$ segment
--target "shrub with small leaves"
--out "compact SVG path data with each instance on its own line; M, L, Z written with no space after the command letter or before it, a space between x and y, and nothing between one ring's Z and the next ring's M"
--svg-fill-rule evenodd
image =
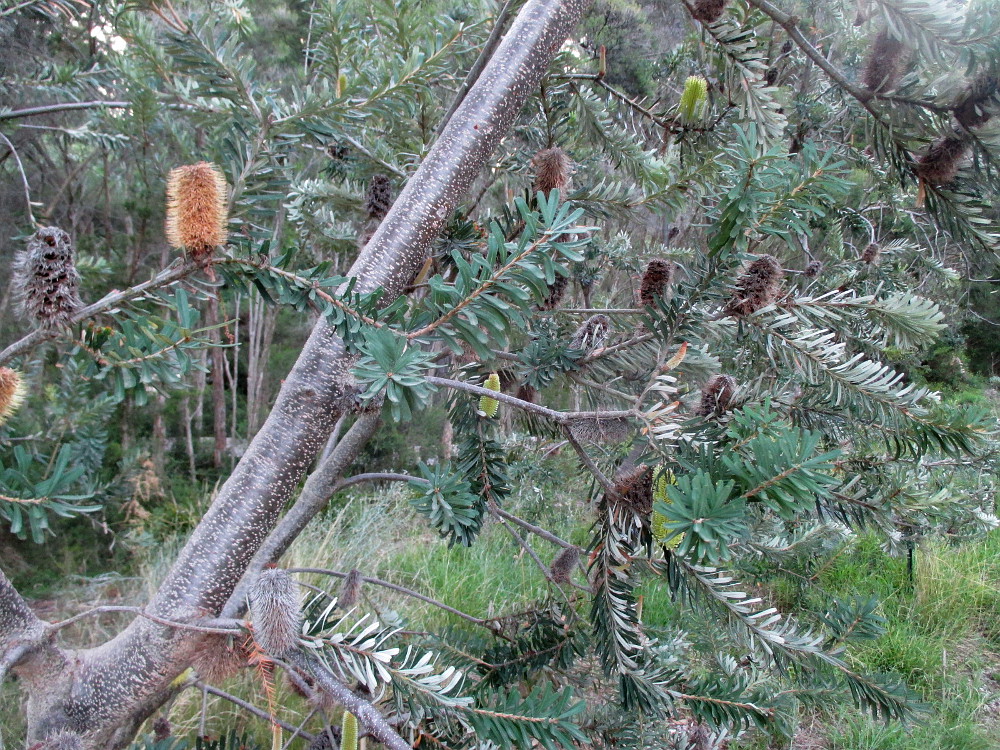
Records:
M50 226L39 229L28 241L26 249L17 253L14 261L13 286L22 316L44 329L54 329L68 325L70 317L82 306L78 291L80 279L75 263L75 249L69 234L59 228Z

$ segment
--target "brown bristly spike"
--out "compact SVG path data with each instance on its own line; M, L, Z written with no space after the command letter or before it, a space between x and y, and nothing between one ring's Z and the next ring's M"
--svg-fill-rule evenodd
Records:
M570 349L581 351L588 354L603 346L611 333L611 320L607 315L599 313L589 318L580 325L574 333L569 345Z
M359 570L355 569L351 569L345 579L338 598L338 606L342 609L347 610L353 608L359 600L363 583L362 576Z
M560 196L565 197L566 190L570 184L572 163L568 155L559 146L538 151L530 162L535 175L533 188L536 193L541 191L547 198L551 190L556 189L560 191Z
M808 278L812 279L817 277L823 272L823 263L818 260L813 260L807 264L804 270L804 275Z
M718 21L721 17L727 4L727 0L695 0L691 12L694 18L705 24L712 24Z
M736 283L736 291L726 308L727 314L746 316L750 315L772 304L777 300L784 271L779 261L771 255L764 254L759 256L749 264Z
M872 242L865 247L860 256L860 260L866 264L871 265L878 262L881 252L880 244Z
M227 185L221 170L214 164L206 162L178 167L170 171L167 181L167 202L166 235L172 247L184 250L189 256L198 261L208 260L216 248L226 243L227 235Z
M676 273L676 266L673 262L655 258L648 263L642 278L639 295L641 305L650 306L654 304L656 297L667 298L669 288L672 284Z
M82 736L70 730L60 730L46 736L40 744L32 745L32 750L83 750L84 746Z
M882 93L894 90L906 67L906 46L883 27L876 36L871 49L863 76L863 83L865 88L874 93Z
M557 274L552 284L548 285L548 295L544 301L539 305L539 310L553 310L559 305L564 295L569 283L569 277Z
M962 133L952 133L941 138L930 146L926 152L918 159L916 167L917 176L925 183L935 186L942 186L952 182L957 175L960 163L969 151L969 139L967 135Z
M707 417L720 414L729 410L737 389L737 383L731 375L717 374L708 380L703 387L701 393L701 400L696 414Z
M569 429L576 440L589 443L619 443L625 441L629 435L629 427L628 420L623 417L611 417L607 418L595 417L587 417L585 418L574 418L569 423Z
M242 669L248 666L250 653L245 646L243 640L220 634L205 636L192 657L192 666L202 680L210 684L218 685L234 676Z
M154 740L157 742L163 742L172 736L172 728L169 719L165 716L159 716L153 723L152 729L153 729Z
M537 389L527 384L521 384L516 391L515 397L523 401L533 403L537 403L538 393Z
M563 549L556 557L551 564L549 571L550 577L553 582L559 584L566 584L570 582L572 574L578 564L580 557L580 549L574 545Z
M14 292L21 314L40 328L50 330L61 328L68 324L73 313L82 306L78 291L80 277L75 265L75 249L69 234L57 227L52 226L40 228L29 238L26 249L18 252L14 260L12 280Z
M989 108L989 104L997 105L997 99L1000 92L1000 77L990 73L981 73L971 82L953 108L954 114L959 123L968 128L981 126L991 119L992 113Z
M619 497L614 498L615 502L623 505L640 517L645 518L652 513L653 493L652 481L653 477L653 467L642 465L623 471L617 476L612 488Z
M366 211L370 219L377 221L381 221L389 211L393 202L390 181L386 175L376 174L371 178L366 199Z
M301 607L298 587L288 572L275 568L262 570L249 590L249 605L253 626L254 640L268 655L279 656L294 650L298 645L301 626Z

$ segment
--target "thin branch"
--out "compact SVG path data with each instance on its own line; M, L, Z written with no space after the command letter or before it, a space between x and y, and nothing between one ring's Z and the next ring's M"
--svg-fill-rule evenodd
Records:
M339 480L334 488L335 492L357 484L366 482L393 481L414 482L419 483L430 484L427 480L407 474L379 472L377 473L366 473L355 475Z
M583 448L572 434L572 430L566 425L563 425L563 431L567 439L574 449L585 466L594 476L605 490L612 493L617 496L613 483L607 477L594 462L585 449Z
M119 109L131 107L131 103L124 101L90 101L86 102L71 102L40 106L4 112L0 110L0 121L51 113L58 112L99 108L108 108Z
M541 538L563 548L570 548L578 546L563 539L540 527L522 519L497 506L493 508L493 512L500 517L519 526Z
M159 624L174 628L206 633L230 635L240 634L245 631L235 624L242 621L234 620L219 620L213 619L207 624L197 624L201 621L189 623L180 622L152 615L144 611L142 607L130 606L103 605L91 609L63 620L52 623L46 624L46 637L83 619L101 614L123 612L137 615L148 619Z
M266 711L240 698L201 681L195 681L188 683L208 693L224 699L238 706L260 718L277 724L288 731L297 731L297 727L274 717ZM308 732L299 731L299 736L311 742L315 737Z
M200 268L199 264L184 259L165 269L149 280L125 290L111 292L100 300L78 310L70 316L68 324L73 325L119 304L139 297L149 291L169 285L184 278ZM6 347L0 354L0 364L4 364L13 358L25 352L43 341L56 337L58 333L37 329Z
M375 577L364 576L360 579L364 582L390 589L425 602L462 618L477 625L486 625L487 621L468 614L437 600L413 590ZM347 578L348 573L321 568L298 567L286 569L290 573L303 573L325 575L340 578Z
M0 136L8 146L16 162L21 176L24 192L28 217L32 226L38 226L34 217L32 209L32 203L30 193L30 188L22 162L18 153L12 142L1 132Z

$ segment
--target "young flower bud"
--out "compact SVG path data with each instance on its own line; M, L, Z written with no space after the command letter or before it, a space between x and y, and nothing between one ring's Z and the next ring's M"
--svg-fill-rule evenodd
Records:
M684 533L676 535L668 527L669 519L654 509L650 523L652 538L668 549L675 549L684 538ZM673 472L667 469L661 469L654 482L653 499L666 504L673 504L668 492L668 487L676 483L676 477Z
M726 307L726 312L732 315L748 316L772 304L777 300L784 271L779 261L772 256L764 254L757 257L746 269L737 281L735 294Z
M38 230L28 241L26 249L18 252L15 258L13 272L13 281L16 297L22 316L44 329L56 329L68 324L71 316L82 304L78 292L80 278L75 265L75 250L69 235L58 227L45 227Z
M488 417L492 418L496 417L499 407L499 400L484 396L480 398L479 409ZM483 387L489 390L500 392L500 382L499 375L495 372L490 374L484 382Z
M345 710L342 718L341 733L341 750L358 750L358 721L355 715Z
M356 569L352 569L348 574L341 589L338 599L338 607L344 610L348 610L354 607L360 598L360 594L363 583L361 573Z
M195 164L178 167L170 171L167 181L167 192L166 236L172 247L183 250L194 259L200 261L207 260L216 247L225 244L227 237L227 184L221 171L214 163L200 162Z
M689 76L686 80L679 104L678 110L682 122L689 124L699 121L702 117L707 104L708 88L708 81L702 76Z
M10 368L0 367L0 425L3 425L20 406L24 399L26 391L21 374L17 371Z
M580 552L579 548L575 546L571 546L563 549L551 563L549 571L550 577L553 582L559 584L566 584L570 582L572 574L579 562Z
M656 297L666 298L670 287L673 282L677 267L673 262L660 259L654 259L648 263L641 282L639 295L641 306L654 306Z
M556 189L560 191L561 197L565 197L565 190L570 184L571 161L567 154L559 147L540 150L532 159L531 166L535 171L534 186L534 192L542 192L547 198L551 190Z
M259 574L249 591L249 607L254 629L253 633L255 641L269 655L280 656L289 652L297 647L301 628L301 607L298 589L294 581L286 571L278 569L266 569Z

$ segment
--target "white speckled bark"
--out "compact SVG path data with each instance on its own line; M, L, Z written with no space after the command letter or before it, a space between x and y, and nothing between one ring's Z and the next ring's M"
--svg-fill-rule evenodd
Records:
M315 328L283 386L273 410L194 533L149 606L149 612L175 620L219 613L331 431L345 397L348 363L342 344L322 321ZM516 117L530 92L536 88L554 55L582 14L586 0L528 0L497 50L417 172L413 176L351 269L361 293L384 287L386 301L394 299L424 261L429 246ZM62 727L83 733L86 747L103 750L125 747L142 721L170 695L170 683L187 665L195 642L191 635L138 618L123 633L101 647L80 652L56 652L36 676L50 672L62 658L62 674L55 679L29 681L29 735L34 738ZM6 612L0 587L0 617ZM5 635L0 619L0 645Z

